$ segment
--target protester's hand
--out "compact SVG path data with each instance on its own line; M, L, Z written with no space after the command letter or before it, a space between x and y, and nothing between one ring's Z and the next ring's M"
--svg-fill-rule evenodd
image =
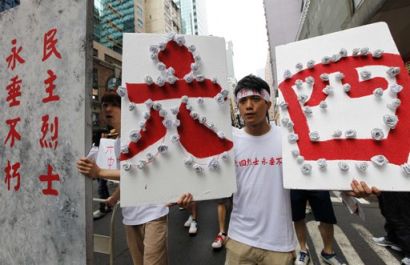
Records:
M192 194L189 193L185 193L181 195L179 199L178 199L176 203L180 206L186 208L193 202L193 198Z
M349 196L352 196L360 198L361 197L367 197L373 194L378 195L380 194L380 190L378 188L374 187L369 187L366 182L362 181L353 180L351 183L351 185L352 191L346 192Z
M105 202L108 206L113 207L117 204L118 200L119 199L115 196L111 196L107 198Z
M97 178L99 175L100 168L98 167L94 161L84 157L81 157L77 162L77 168L80 173L88 177L93 178Z

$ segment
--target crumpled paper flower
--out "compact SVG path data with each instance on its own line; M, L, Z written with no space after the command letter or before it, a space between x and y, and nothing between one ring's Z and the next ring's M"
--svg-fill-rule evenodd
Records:
M174 128L174 121L170 119L164 119L162 122L164 126L168 129L172 128L173 126Z
M218 80L215 76L214 78L212 78L211 82L214 84L218 84Z
M299 64L298 62L295 66L298 71L301 71L303 68L303 64L299 62Z
M321 60L322 64L329 64L331 61L331 57L327 56L323 56Z
M396 84L392 84L391 86L390 84L390 88L389 86L392 95L394 96L402 91L403 87L400 85Z
M161 87L165 85L165 79L161 76L159 76L156 81L156 84Z
M179 119L175 119L173 122L173 126L175 127L179 127L180 125L180 120Z
M332 62L336 63L337 62L342 58L340 54L334 54L333 56L332 54L331 61Z
M298 140L299 139L297 134L293 133L290 133L288 136L288 141L293 144L294 142L295 144Z
M138 160L137 168L141 170L145 168L146 164L146 162L142 160L140 160L139 162Z
M314 60L309 60L307 63L307 68L310 69L314 68L315 62Z
M184 159L184 164L188 166L191 166L194 162L194 160L192 156L189 156Z
M329 81L329 75L327 73L323 73L320 75L320 79L323 81Z
M149 50L151 53L158 53L158 46L154 45L150 45Z
M384 92L382 88L377 88L373 91L373 95L378 98L382 97Z
M289 121L286 127L287 127L289 131L293 131L294 125L295 124L291 121Z
M175 134L170 137L171 138L171 142L174 143L179 143L180 138L178 134Z
M160 62L157 64L157 69L160 71L164 71L166 69L166 65L164 63Z
M117 94L121 97L125 97L126 95L126 88L122 86L119 86L117 90Z
M305 175L310 175L312 171L312 166L310 164L304 163L306 164L303 164L301 168L301 172Z
M152 107L153 107L154 110L158 111L162 109L162 104L158 102L154 102Z
M369 48L368 47L364 47L360 49L360 55L363 56L367 56L369 53Z
M166 81L170 84L175 84L175 83L177 79L176 77L172 75L168 75Z
M193 168L197 174L202 174L203 172L203 170L202 166L198 165L200 164L195 164L194 163Z
M366 171L368 167L368 163L366 162L358 162L360 163L356 163L355 165L358 171L363 172L363 173L366 172Z
M323 170L327 168L327 163L326 159L322 158L321 158L317 160L317 162L319 169Z
M181 97L181 102L184 103L188 103L188 101L189 97L185 95Z
M299 150L295 149L291 151L291 153L293 157L298 157L300 154Z
M121 148L121 153L126 154L130 153L129 152L129 150L128 145L122 145Z
M187 74L184 76L184 78L185 82L189 83L193 83L192 82L194 79L194 77L192 73L191 72Z
M160 42L158 46L158 48L160 51L164 51L166 48L166 43L164 42Z
M199 118L199 114L197 112L193 111L191 111L190 114L191 117L195 120Z
M198 119L199 123L204 124L206 123L207 119L205 116L200 116Z
M334 94L334 90L332 86L328 85L321 91L325 94L328 95L332 95Z
M153 101L150 99L149 99L144 102L144 103L147 107L149 110L153 105Z
M179 35L174 38L176 43L180 46L183 46L185 43L186 42L184 36L180 35Z
M387 75L391 78L394 78L396 76L400 73L400 68L398 67L391 67L386 71Z
M195 52L196 50L196 49L195 45L190 45L188 48L191 53Z
M158 53L154 52L155 53L151 53L150 56L151 60L155 62L153 63L158 63Z
M132 130L131 132L130 130L129 137L130 141L134 142L134 143L138 142L138 141L141 137L141 136L140 132L136 130Z
M282 101L279 103L279 107L283 110L287 110L288 106L288 104L284 101Z
M381 58L383 55L383 50L379 49L377 49L372 53L372 57L375 58Z
M158 152L162 154L166 153L168 150L168 146L164 144L162 144L158 146Z
M216 101L220 104L223 104L225 101L225 97L220 93L219 93L214 97Z
M131 164L127 161L122 164L122 168L126 171L130 171L131 169Z
M296 158L297 163L302 164L304 161L304 156L298 155Z
M338 163L338 167L339 167L341 171L346 172L349 170L349 166L348 163L347 163L343 161L339 161Z
M163 109L162 108L159 112L159 115L162 117L166 117L168 114L167 110Z
M136 109L136 104L134 103L130 103L130 105L128 107L129 111L132 111Z
M281 119L281 122L283 126L286 126L289 122L290 121L289 118L285 117Z
M357 56L359 55L360 49L358 48L354 48L352 51L352 56L356 57Z
M332 135L333 137L338 138L342 136L342 131L340 130L335 130Z
M303 110L306 116L311 116L313 112L311 108L309 107L305 107L304 110Z
M305 82L310 86L312 86L314 83L314 78L311 76L309 76L305 78Z
M199 64L195 62L196 63L191 63L191 69L193 72L197 72L199 69Z
M197 102L200 106L201 105L204 103L204 99L202 97L198 97L200 98L197 98Z
M383 155L377 155L372 157L371 156L371 160L376 166L381 167L389 163L389 162L385 156Z
M320 137L319 133L316 131L311 132L309 133L309 137L311 141L315 142L319 141Z
M148 112L144 112L143 117L146 121L147 120L150 118L150 113Z
M220 139L225 139L225 135L223 131L219 131L218 130L217 135Z
M146 75L144 79L145 83L147 83L149 85L153 84L154 82L151 76L147 75L147 77Z
M299 79L298 78L295 82L296 87L299 89L303 88L303 81Z
M395 111L400 105L401 104L401 100L397 98L395 99L393 99L392 102L388 103L386 106L391 110Z
M346 49L345 48L341 48L340 52L339 50L339 55L342 57L347 57L348 53Z
M362 80L369 80L371 77L372 76L370 71L364 70L360 72L360 77L361 75Z
M391 128L389 129L394 129L396 126L398 122L398 120L397 116L388 114L383 116L383 120L387 127Z
M350 92L351 88L351 85L347 83L343 84L343 89L346 93Z
M202 60L200 56L201 55L196 55L195 54L194 59L196 62L200 62Z
M195 76L195 80L198 82L204 82L205 80L205 79L204 75L199 74Z
M228 152L224 151L226 152L223 152L221 155L222 160L227 161L228 161L230 157Z
M298 97L298 101L302 103L303 104L307 101L308 97L307 95L303 94L299 94Z
M371 135L374 140L379 141L383 140L384 136L384 133L382 129L378 128L375 128L371 130Z
M146 157L149 162L153 161L155 158L153 154L149 152L147 154L146 152Z
M285 79L290 79L292 75L292 74L290 70L285 70L283 76L284 79L287 80Z
M217 159L213 158L209 161L208 166L209 170L214 171L218 169L219 169L219 163Z
M349 139L353 138L356 138L357 134L356 130L352 129L349 129L345 131L345 137L347 138L351 138Z
M335 79L339 81L340 81L344 78L344 74L340 72L339 72L335 74Z
M230 92L226 89L222 89L220 93L225 97L228 97L229 93Z
M140 121L138 125L139 125L140 130L146 131L145 130L145 121Z
M327 102L323 100L323 101L320 102L319 107L324 110L328 107Z

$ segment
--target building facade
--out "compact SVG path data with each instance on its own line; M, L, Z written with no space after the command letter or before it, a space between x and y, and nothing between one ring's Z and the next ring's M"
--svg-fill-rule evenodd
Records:
M170 0L163 0L151 1L145 0L145 32L156 33L177 32L177 33L181 32L181 21L180 10L178 6L174 1Z
M180 6L181 12L181 19L182 33L190 35L208 35L207 29L206 16L207 16L206 11L206 5L205 0L178 0L176 5Z

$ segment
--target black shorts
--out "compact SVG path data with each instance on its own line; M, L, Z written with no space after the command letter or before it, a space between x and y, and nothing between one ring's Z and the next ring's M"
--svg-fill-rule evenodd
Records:
M306 214L305 213L306 205L307 201L309 201L315 220L321 222L331 224L336 224L336 219L330 197L329 191L305 190L291 190L291 197L292 219L294 222L299 221L304 219Z

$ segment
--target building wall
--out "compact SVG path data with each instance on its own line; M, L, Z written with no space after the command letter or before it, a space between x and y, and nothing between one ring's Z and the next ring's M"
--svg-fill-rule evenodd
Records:
M181 32L181 27L180 12L178 6L171 0L163 0L153 1L145 0L145 32L157 33L176 32Z
M181 9L181 19L182 33L192 35L207 35L208 33L206 19L207 14L206 13L206 0L179 0L178 3Z

